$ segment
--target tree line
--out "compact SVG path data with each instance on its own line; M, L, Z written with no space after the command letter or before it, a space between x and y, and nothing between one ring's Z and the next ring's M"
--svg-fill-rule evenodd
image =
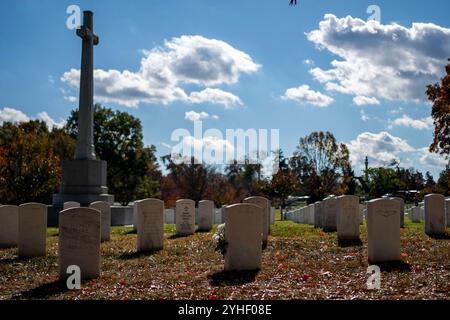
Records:
M239 202L249 195L264 195L283 208L289 196L307 196L310 204L327 196L349 194L369 198L375 198L405 190L419 190L412 200L419 201L425 193L435 192L450 196L450 166L445 167L436 182L429 172L424 174L412 168L402 168L396 160L386 167L368 167L361 177L356 176L349 159L350 154L346 145L338 142L331 132L314 132L300 139L295 152L291 157L285 157L281 149L274 154L280 169L269 177L261 177L262 166L248 161L240 162L235 161L220 167L197 163L192 159L191 163L177 163L168 155L161 158L165 173L163 174L156 156L156 146L144 146L141 121L126 112L114 111L97 104L94 108L94 136L96 156L108 161L107 177L109 190L123 206L134 200L152 197L163 199L170 208L178 198L188 198L198 201L205 199L213 200L217 206ZM61 179L61 161L73 158L78 127L78 111L73 109L64 128L48 128L44 122L36 120L20 123L5 122L0 127L0 204L16 204L31 202L51 203L53 194L58 192ZM430 150L448 157L450 149L450 63L446 68L447 75L438 83L427 87L427 95L432 104L432 114L435 128Z

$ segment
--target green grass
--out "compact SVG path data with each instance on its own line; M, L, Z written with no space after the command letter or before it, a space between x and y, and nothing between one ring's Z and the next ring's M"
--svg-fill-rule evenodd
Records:
M424 223L413 223L406 218L406 228L401 230L401 247L403 267L393 267L382 273L382 290L374 291L366 289L367 272L367 241L365 224L360 227L362 246L338 247L336 233L325 233L320 229L287 221L279 221L280 217L277 211L277 220L273 227L268 246L263 252L262 269L256 275L247 273L223 273L223 257L214 251L215 243L211 240L214 229L208 233L197 233L191 237L174 238L175 225L165 225L165 239L164 250L146 255L136 255L136 235L130 227L113 227L111 241L101 244L101 278L84 282L81 290L69 291L58 282L57 253L58 229L48 229L47 257L28 260L18 260L16 249L0 250L0 299L221 299L450 299L450 240L431 238L424 234Z

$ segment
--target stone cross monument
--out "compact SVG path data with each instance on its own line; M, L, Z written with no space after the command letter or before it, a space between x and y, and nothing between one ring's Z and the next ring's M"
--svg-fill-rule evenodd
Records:
M96 160L93 137L93 95L94 91L93 68L93 46L98 45L100 39L94 34L93 27L93 13L89 11L84 11L84 25L79 28L76 33L82 40L82 54L81 67L80 86L79 103L78 126L78 133L75 158L77 160Z
M49 209L49 225L57 224L57 215L62 208L65 201L74 201L78 202L83 206L88 207L92 202L99 201L105 201L112 204L114 200L113 196L108 194L108 189L106 185L107 169L107 161L97 160L95 155L93 131L93 107L94 83L93 70L94 46L99 43L99 38L94 34L93 25L93 13L90 11L84 11L84 18L83 25L76 32L78 36L82 39L82 51L80 81L79 107L78 120L78 132L75 156L74 160L62 161L62 181L59 193L53 196L53 204Z

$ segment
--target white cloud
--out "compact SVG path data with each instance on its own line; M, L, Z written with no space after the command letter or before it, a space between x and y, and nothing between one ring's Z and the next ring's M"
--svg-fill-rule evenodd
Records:
M383 166L389 164L392 160L396 159L398 160L401 154L405 152L411 152L415 149L409 145L407 141L401 138L393 136L387 132L373 133L365 132L358 135L356 139L347 144L350 152L350 160L354 166L359 167L363 165L366 156L368 156L371 166Z
M209 116L209 114L205 112L203 112L187 111L189 112L185 112L185 119L195 122L193 121L199 121L205 119L207 119Z
M72 103L77 101L78 99L77 97L73 96L64 96L64 99L70 102L72 102Z
M405 113L403 116L394 120L390 123L390 127L397 126L402 126L409 127L420 130L431 129L433 125L433 121L432 117L429 117L421 119L413 119L407 115Z
M353 98L353 100L354 104L359 106L368 105L378 105L381 103L377 100L379 99L363 96L357 96Z
M5 122L11 122L15 123L26 122L30 120L30 118L25 114L22 111L11 108L6 107L1 110L0 111L0 124L2 124Z
M171 149L173 147L171 145L164 142L161 142L161 144L163 147Z
M219 120L219 116L217 115L212 115L211 118L215 120Z
M410 101L425 101L426 85L438 81L445 65L450 51L450 30L431 23L413 23L410 28L395 23L389 24L382 24L374 20L366 21L348 16L344 18L338 18L332 14L326 14L318 29L306 34L309 41L313 42L320 49L325 49L341 58L331 62L332 68L328 70L317 68L310 70L314 78L324 84L326 89L350 95L372 97L379 99Z
M39 119L45 122L49 128L54 128L52 127L61 128L66 124L66 121L62 119L59 120L59 122L56 121L49 116L47 112L42 112L38 113L38 119Z
M320 92L311 90L308 85L303 85L296 88L291 88L286 90L285 95L280 98L287 100L291 100L296 102L300 104L309 104L320 107L326 107L333 103L334 99Z
M311 66L315 64L314 60L310 59L306 59L302 62L306 65Z
M12 108L5 107L5 108L0 110L0 124L3 124L5 122L11 122L16 123L27 122L33 119L22 112L22 111ZM65 125L66 121L62 119L58 122L51 118L46 111L40 113L34 118L45 122L50 129L54 127L60 128Z
M449 160L446 160L444 156L434 153L430 153L427 147L423 148L418 149L419 154L420 158L420 163L426 166L432 167L445 168L446 165L449 164Z
M202 150L205 148L216 150L227 150L227 152L234 152L235 148L231 142L225 139L221 139L217 137L211 136L206 136L200 139L198 139L192 136L186 136L182 142L187 146L194 148L194 150Z
M198 104L205 103L220 104L224 105L225 109L229 109L237 105L243 105L243 104L240 98L233 94L219 89L207 88L199 92L193 92L189 95L188 100L192 103Z
M256 72L261 66L253 61L251 57L246 53L236 49L224 41L197 36L184 35L165 42L164 46L155 48L149 51L144 51L144 57L142 58L139 71L94 70L95 86L95 99L100 102L120 104L129 107L136 107L141 104L168 104L176 101L196 103L208 102L222 104L228 107L232 104L241 104L240 99L233 94L217 89L206 88L202 91L189 94L181 87L185 84L192 84L204 87L226 84L234 84L238 82L241 75ZM79 70L73 69L63 74L61 80L71 86L77 88L79 80Z
M369 116L369 114L368 116L362 108L360 111L361 119L361 120L365 122L371 119Z

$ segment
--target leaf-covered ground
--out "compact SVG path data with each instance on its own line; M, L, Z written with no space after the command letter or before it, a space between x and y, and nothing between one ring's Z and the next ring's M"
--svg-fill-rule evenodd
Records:
M111 241L102 244L102 255L101 278L82 283L81 290L67 290L64 283L58 282L57 255L57 229L48 229L48 240L47 257L28 260L18 260L16 249L0 250L0 299L450 299L450 239L433 239L424 234L424 224L413 224L408 219L406 228L401 230L402 263L382 266L381 290L368 290L366 285L367 277L367 236L365 226L361 226L361 245L338 247L336 233L325 233L310 226L278 221L273 227L268 247L264 250L262 268L259 272L237 273L223 273L223 257L213 249L212 233L197 233L193 236L181 238L173 237L175 225L166 225L165 250L147 255L135 255L136 235L131 232L131 228L113 228Z

